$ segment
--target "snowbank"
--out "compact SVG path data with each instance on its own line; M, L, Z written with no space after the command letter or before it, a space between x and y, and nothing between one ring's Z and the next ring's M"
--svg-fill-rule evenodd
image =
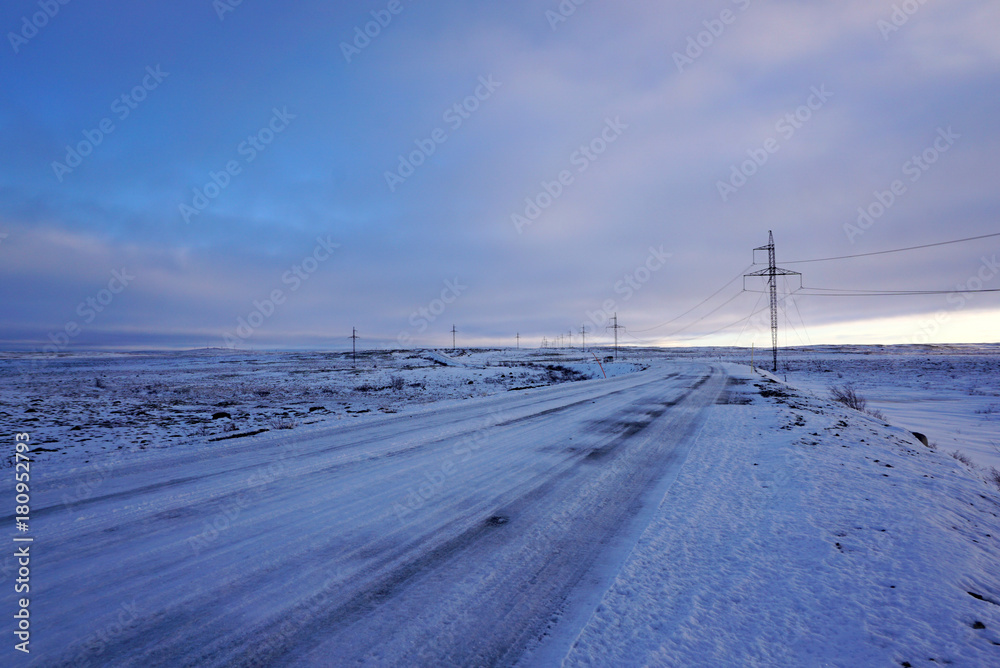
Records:
M732 368L734 379L716 418L705 427L658 512L565 659L565 666L723 666L1000 665L1000 493L969 474L955 459L922 446L905 431Z

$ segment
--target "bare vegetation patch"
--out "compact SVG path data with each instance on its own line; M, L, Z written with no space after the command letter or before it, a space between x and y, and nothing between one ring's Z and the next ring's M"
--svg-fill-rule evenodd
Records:
M879 420L885 421L885 416L881 411L874 409L867 409L867 399L858 393L853 383L846 383L840 387L835 385L830 387L830 395L832 400L842 404L852 409L866 414Z
M973 465L972 461L965 454L960 451L956 450L951 453L951 456L963 464L967 466L972 467Z
M275 430L286 429L293 429L298 426L298 421L297 421L289 417L279 416L271 419L270 424L271 428Z

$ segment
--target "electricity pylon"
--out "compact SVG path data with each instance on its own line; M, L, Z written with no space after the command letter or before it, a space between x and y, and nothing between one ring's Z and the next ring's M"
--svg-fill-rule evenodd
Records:
M617 360L618 350L618 329L624 329L624 326L619 326L617 319L617 312L613 316L613 324L606 327L614 330L614 335L615 341L614 345L615 355L615 360Z
M356 328L352 328L352 334L350 338L352 339L352 367L356 367L356 340L359 338L356 333Z
M755 248L754 251L768 251L768 268L744 275L744 277L767 277L770 300L770 306L773 372L777 373L777 344L778 340L777 307L777 284L776 277L780 275L801 275L801 273L777 267L776 263L773 233L769 230L769 241L767 245Z

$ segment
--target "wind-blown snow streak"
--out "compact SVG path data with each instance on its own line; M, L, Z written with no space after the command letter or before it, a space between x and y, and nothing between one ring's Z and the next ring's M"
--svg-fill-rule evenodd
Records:
M733 364L660 359L642 372L440 403L399 413L181 448L127 453L101 472L100 483L79 494L79 472L60 472L56 452L33 470L32 523L32 665L430 665L762 665L999 665L1000 652L1000 495L949 457L918 444L908 432L786 387ZM442 367L442 373L468 374L469 369Z
M566 666L869 666L1000 665L1000 495L946 455L926 449L908 432L760 378L727 391L736 399L706 425L679 476L666 495L657 513L562 665ZM763 411L761 394L779 409Z
M706 365L692 364L597 381L575 383L464 402L447 410L375 419L362 425L234 443L197 460L163 451L118 468L94 496L68 509L58 503L74 479L50 479L36 511L37 532L44 542L35 568L44 575L33 598L40 661L55 666L88 659L125 665L330 664L464 664L510 664L557 624L571 594L596 585L603 591L641 528L633 522L649 500L653 509L663 492L662 479L683 464L691 439L724 384L724 373ZM113 623L124 601L139 611L127 627L95 644L92 634Z

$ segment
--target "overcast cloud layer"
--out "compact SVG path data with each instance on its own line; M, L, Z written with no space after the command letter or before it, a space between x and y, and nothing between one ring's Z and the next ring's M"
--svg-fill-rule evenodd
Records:
M1 8L3 88L0 98L0 346L25 349L124 346L344 347L354 326L367 346L450 344L453 324L461 344L536 344L587 326L588 342L611 340L605 316L617 311L625 343L746 344L770 342L762 317L740 323L764 302L738 279L692 314L673 320L746 270L773 229L779 262L883 250L997 232L1000 209L1000 7L990 1L698 2L292 2L184 0L160 3L13 0ZM998 341L1000 292L903 297L800 297L782 304L788 343ZM975 242L844 261L793 265L807 287L877 290L1000 288L1000 236Z

